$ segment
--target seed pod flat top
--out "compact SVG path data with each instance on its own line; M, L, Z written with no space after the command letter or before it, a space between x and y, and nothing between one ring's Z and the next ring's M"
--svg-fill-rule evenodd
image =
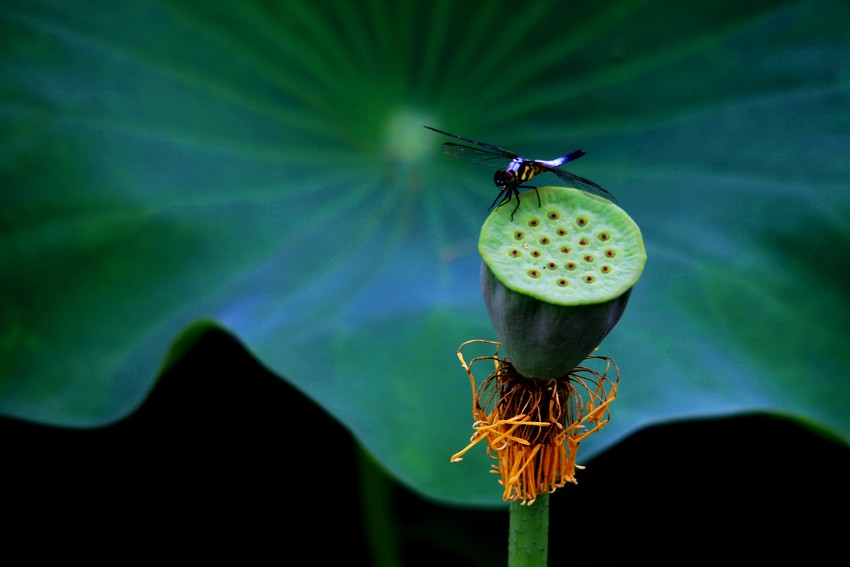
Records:
M539 208L535 199L526 200L512 217L509 206L494 209L483 225L479 241L479 251L484 261L497 278L510 290L556 305L577 305L599 303L619 297L634 285L640 277L646 261L646 253L640 229L624 210L607 200L574 188L548 186L539 188L540 204Z

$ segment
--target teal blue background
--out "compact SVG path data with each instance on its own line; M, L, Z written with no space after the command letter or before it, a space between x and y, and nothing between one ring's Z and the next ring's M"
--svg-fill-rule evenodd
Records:
M501 507L483 450L454 465L448 461L472 433L468 382L454 354L463 340L493 338L478 286L477 235L495 191L489 171L441 155L443 138L421 127L428 124L547 159L581 147L588 154L571 169L611 190L644 232L649 260L624 317L600 348L620 364L622 379L610 426L583 443L578 461L592 458L631 434L652 425L760 412L789 418L845 445L850 437L850 308L848 302L850 96L847 67L850 9L846 2L726 2L498 3L472 8L448 2L72 2L6 1L0 16L0 267L0 415L59 428L97 429L121 421L142 406L160 377L207 327L226 329L263 365L326 410L399 483L435 501L462 506Z

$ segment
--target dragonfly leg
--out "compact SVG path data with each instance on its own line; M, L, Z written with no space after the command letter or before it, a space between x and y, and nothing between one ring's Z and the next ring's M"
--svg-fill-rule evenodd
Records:
M517 203L514 209L511 214L511 219L512 221L515 213L518 209L520 205L520 193L518 188L514 188L512 191L513 194L515 194ZM507 199L504 201L506 202L511 199L510 198L510 194Z
M520 188L527 188L534 189L537 197L538 203L538 207L542 206L539 194L538 188L534 186L519 186L510 190L508 195L502 202L499 206L509 201L512 195L516 196L517 203L511 215L511 219L513 220L514 213L518 210L520 203Z
M503 199L499 206L501 206L506 200L510 198L510 191L508 194L508 198L504 200L504 195L503 191L505 190L500 190L500 192L487 210L489 211L493 209L496 204L499 200L501 198Z

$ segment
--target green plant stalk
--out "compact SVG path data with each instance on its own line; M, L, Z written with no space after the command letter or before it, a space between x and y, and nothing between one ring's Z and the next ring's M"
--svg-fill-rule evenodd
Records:
M508 567L546 567L548 559L549 493L539 495L531 505L521 505L519 501L511 501L509 511L509 534Z
M372 555L371 565L375 567L389 567L402 564L402 556L399 531L392 513L392 501L391 488L388 478L375 459L359 444L356 448L362 511L362 519L365 525L364 529Z
M608 200L574 188L562 187L543 187L538 189L538 204L509 211L497 207L484 222L479 240L479 251L482 257L481 288L491 323L516 375L531 382L557 380L568 375L599 345L618 322L625 309L632 290L644 268L646 254L640 229L627 213ZM545 452L552 447L541 442L539 454L512 453L510 459L522 458L516 465L531 466L529 478L503 474L517 469L514 463L500 463L506 494L520 497L511 499L508 554L508 567L545 567L548 561L549 491L573 473L574 453L569 468L547 476L543 483L534 476L534 465L548 462ZM513 407L515 397L511 395L504 409L509 416L529 413L523 403Z

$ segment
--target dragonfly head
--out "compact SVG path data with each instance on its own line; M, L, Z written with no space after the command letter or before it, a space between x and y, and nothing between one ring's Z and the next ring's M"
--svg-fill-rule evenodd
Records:
M494 177L494 184L503 191L509 188L511 188L517 185L517 179L515 173L509 170L500 170L495 172Z

